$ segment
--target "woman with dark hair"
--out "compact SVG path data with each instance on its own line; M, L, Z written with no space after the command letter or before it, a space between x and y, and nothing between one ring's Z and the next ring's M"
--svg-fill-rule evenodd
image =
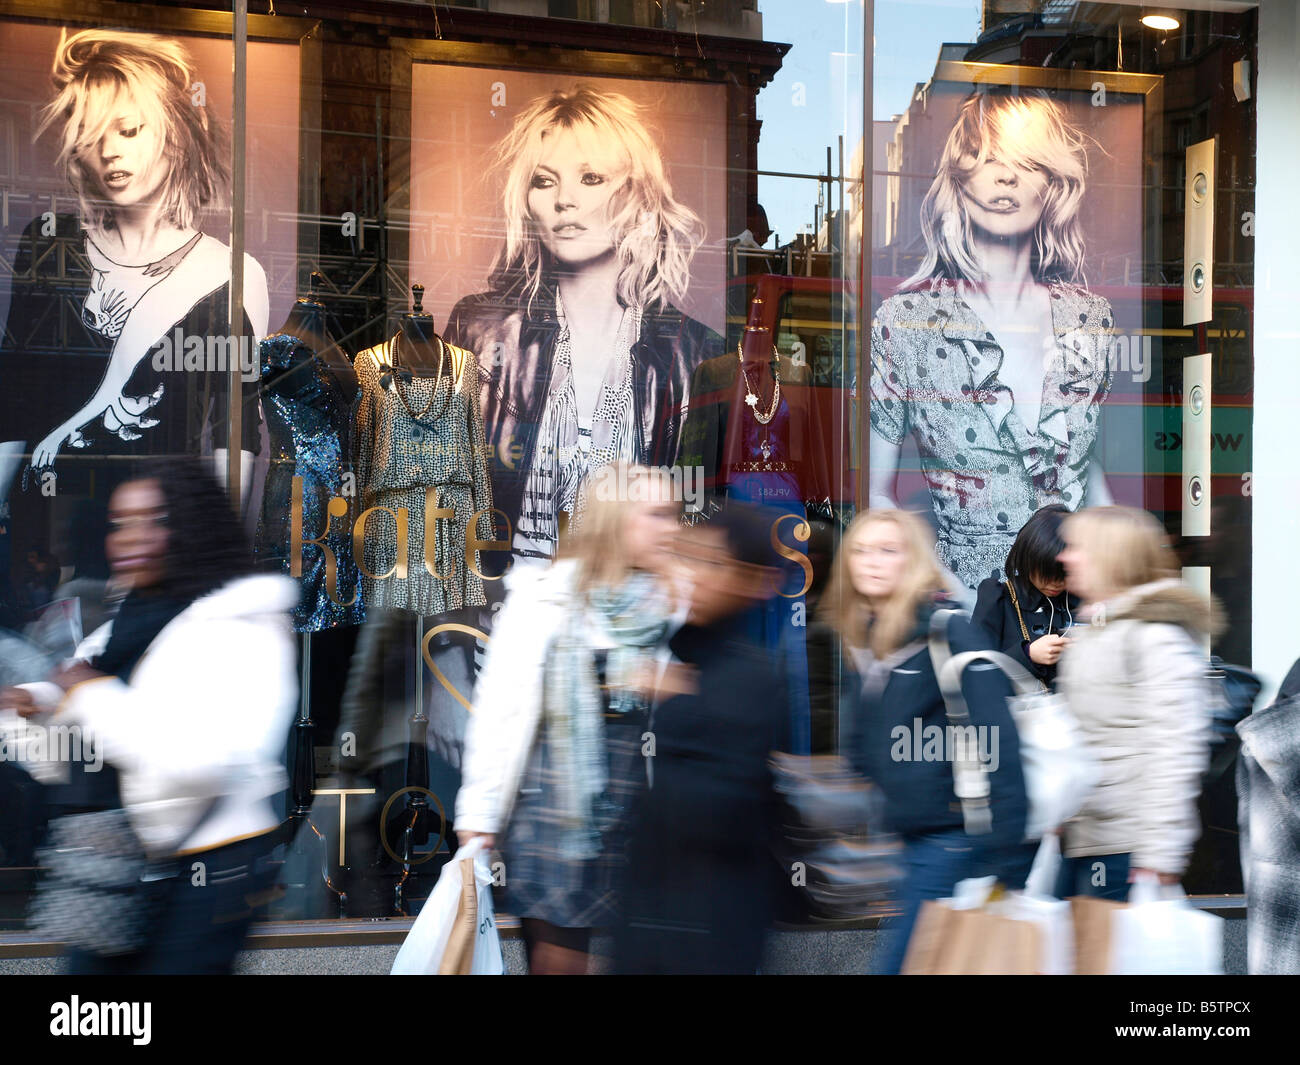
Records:
M677 557L692 585L687 621L669 640L671 658L660 683L649 729L654 738L653 787L640 793L631 815L623 919L614 936L615 969L625 973L682 974L725 973L754 974L759 968L766 931L776 915L780 874L768 848L776 821L770 753L789 749L788 687L782 664L751 638L747 615L777 592L778 580L770 533L775 512L734 502L709 520L679 534Z
M1048 687L1054 687L1059 658L1069 642L1067 635L1079 606L1078 598L1066 590L1065 572L1059 558L1066 546L1060 530L1069 510L1060 504L1039 508L1020 531L1005 561L1005 579L986 578L979 586L972 621L986 631L996 647L1019 662Z
M286 786L280 756L296 702L295 658L288 611L297 601L296 584L283 576L253 575L250 551L225 493L196 460L153 461L115 490L110 501L106 551L113 576L131 587L115 618L85 640L73 661L44 682L0 691L0 709L15 710L32 723L79 727L83 747L95 751L95 766L70 762L70 779L51 793L59 819L50 827L53 845L73 832L93 842L93 860L137 862L137 848L153 882L119 885L120 911L133 913L137 929L106 943L107 924L88 918L84 886L72 892L59 880L38 899L39 922L72 946L71 967L78 973L229 972L258 903L273 885L274 875L266 860L278 822L269 800Z

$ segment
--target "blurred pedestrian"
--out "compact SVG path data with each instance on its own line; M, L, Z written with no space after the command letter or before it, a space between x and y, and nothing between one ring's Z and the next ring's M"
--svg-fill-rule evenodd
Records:
M987 578L979 584L972 621L988 633L994 646L1024 666L1047 687L1054 687L1059 659L1068 644L1068 633L1080 600L1066 589L1065 570L1058 559L1065 546L1060 530L1063 519L1071 512L1062 505L1050 505L1037 510L1020 530L1006 560L1003 579Z
M1102 768L1099 782L1063 834L1063 863L1057 887L1060 897L1087 894L1123 901L1132 879L1142 872L1155 874L1163 884L1179 883L1200 830L1197 800L1208 759L1209 713L1216 695L1209 684L1202 642L1212 631L1210 603L1179 580L1179 567L1160 522L1144 511L1125 507L1101 507L1070 515L1062 526L1066 549L1061 556L1070 590L1082 599L1081 613L1091 624L1077 631L1059 672L1058 684Z
M641 741L648 720L649 696L675 610L671 551L682 508L665 471L615 464L593 481L584 521L560 559L546 570L518 568L492 637L467 730L455 829L460 846L481 835L491 848L499 839L506 864L506 909L520 918L531 973L580 974L587 971L592 929L613 926L617 917L615 882L624 857L623 811L647 776Z
M1300 660L1292 666L1271 705L1245 718L1236 726L1242 742L1236 773L1240 858L1247 904L1247 971L1251 974L1300 974L1300 835L1294 828L1300 820Z
M950 896L956 883L970 877L996 875L1009 887L1021 888L1030 868L1023 841L1028 810L1017 733L1006 702L1012 688L1002 672L976 663L963 671L962 690L978 740L978 755L989 784L989 831L967 831L962 802L955 793L953 756L956 747L928 645L932 614L954 604L944 600L945 580L927 527L914 515L891 508L859 514L846 531L825 600L828 616L842 642L845 671L842 751L883 791L887 824L902 837L904 876L898 901L902 911L878 968L885 974L899 973L914 924L923 901ZM945 634L952 653L991 649L988 636L959 613L949 618Z
M97 817L119 808L146 857L145 880L120 888L119 905L143 917L143 944L125 953L69 952L74 973L228 973L258 906L267 902L276 875L268 857L278 823L270 801L286 784L280 753L297 703L295 656L287 610L297 601L296 584L283 576L253 576L251 555L226 493L196 460L153 461L111 495L106 548L112 574L132 588L114 619L84 641L78 658L44 682L5 690L0 703L36 721L55 719L59 725L80 727L83 746L103 752L103 772L74 761L67 786L54 789L54 812L67 830L77 817ZM77 894L54 892L45 918L62 924L68 942L86 941L105 929L79 929L77 924L111 912L98 897L76 911ZM131 847L116 837L89 839L104 872L132 860Z
M670 639L672 659L661 681L646 742L652 743L652 787L640 794L631 821L623 921L615 937L615 965L620 972L665 974L756 973L761 962L764 936L774 917L778 872L771 849L775 804L769 761L771 751L788 749L789 699L780 661L752 639L751 612L776 593L778 577L770 530L782 512L731 504L708 522L683 533L679 553L692 583L688 621Z

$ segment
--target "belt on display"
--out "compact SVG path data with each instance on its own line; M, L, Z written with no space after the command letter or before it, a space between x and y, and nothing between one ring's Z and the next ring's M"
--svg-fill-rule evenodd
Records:
M777 461L755 461L731 464L727 468L728 472L769 472L792 473L796 472L794 465L790 463Z

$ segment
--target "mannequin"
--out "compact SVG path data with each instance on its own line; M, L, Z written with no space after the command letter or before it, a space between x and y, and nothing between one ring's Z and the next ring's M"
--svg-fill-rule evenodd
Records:
M319 272L313 271L310 276L308 294L299 298L292 307L279 334L296 336L321 359L344 381L350 381L355 395L355 373L348 357L330 331L328 323L329 313L319 294L324 279Z
M424 311L422 305L424 286L416 282L412 287L412 310L402 316L394 350L394 366L399 368L399 374L404 370L414 377L433 377L453 373L448 347L434 329L434 317Z
M358 575L350 549L350 521L328 511L331 498L350 500L351 452L350 422L358 391L356 372L329 330L327 309L317 296L320 275L314 273L309 294L295 302L281 331L264 339L260 344L262 397L271 441L271 455L255 542L256 554L265 564L301 580L302 598L292 617L299 632L310 632L359 623L365 615L358 594Z
M749 323L735 349L700 365L692 378L690 406L678 461L680 466L702 468L707 496L706 513L722 508L731 499L765 507L773 514L773 539L782 545L772 562L782 570L781 594L767 602L755 619L753 637L783 658L790 689L792 750L807 752L812 735L805 633L807 605L804 598L812 586L812 568L806 557L810 530L807 520L810 511L821 516L830 508L829 452L825 449L808 367L777 353L769 327L762 324L762 299L752 300Z
M388 795L400 787L411 789L383 827L391 854L381 841L371 861L352 890L365 913L405 912L402 885L412 873L414 848L428 844L451 816L465 716L450 693L431 679L430 666L463 688L471 674L478 612L486 603L479 555L469 540L492 541L492 488L487 470L479 397L479 371L474 353L442 341L422 307L423 285L412 285L413 306L392 338L359 353L355 365L362 392L356 420L359 514L366 517L354 537L363 553L362 584L368 614L346 684L340 730L356 737L355 752L339 763L345 779L364 781ZM376 893L395 853L402 876L390 900ZM433 805L421 789L442 797Z

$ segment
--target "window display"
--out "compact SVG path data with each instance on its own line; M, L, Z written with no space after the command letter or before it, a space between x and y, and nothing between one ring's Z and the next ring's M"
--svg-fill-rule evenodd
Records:
M654 776L655 704L613 689L674 680L678 708L709 699L667 664L726 679L736 664L697 659L710 647L743 647L764 665L740 686L792 755L843 753L861 708L844 690L867 676L883 695L939 593L931 576L892 606L891 668L842 639L881 606L859 588L852 619L840 601L860 561L844 533L864 511L901 511L911 553L930 531L947 596L970 612L981 584L995 593L996 640L1048 685L1087 623L1082 601L1050 553L1076 511L1115 504L1149 511L1164 526L1188 584L1227 610L1201 652L1252 666L1255 88L1257 17L1251 12L1193 12L1171 38L1149 35L1132 4L905 3L549 4L298 4L293 18L213 4L0 4L0 612L0 683L40 683L132 598L133 586L104 550L108 497L148 459L192 460L225 479L234 447L251 568L291 578L297 716L285 735L273 857L283 889L258 919L414 918L457 844L458 798L484 672L512 596L578 549L604 581L599 554L646 547L609 515L653 483L682 538L655 563L684 588L705 580L690 551L726 547L728 580L754 577L721 614L726 627L671 644L692 593L650 586L648 563L590 607L605 620L593 630L527 633L555 651L537 674L545 732L519 768L523 820L494 827L523 863L500 898L529 899L567 874L552 858L590 860ZM22 927L48 817L38 780L0 757L0 933ZM1202 836L1185 876L1192 893L1241 892L1233 786L1225 755L1199 789ZM567 928L577 909L613 920L601 889L539 908ZM1196 263L1215 298L1203 322L1183 318ZM1208 253L1184 232L1190 201L1212 216ZM1017 572L1025 541L1043 521L1041 573ZM497 655L491 698L523 698ZM794 893L771 902L792 925L807 917ZM670 728L675 759L695 740L685 717ZM745 542L712 543L728 511ZM241 649L218 649L236 674Z

